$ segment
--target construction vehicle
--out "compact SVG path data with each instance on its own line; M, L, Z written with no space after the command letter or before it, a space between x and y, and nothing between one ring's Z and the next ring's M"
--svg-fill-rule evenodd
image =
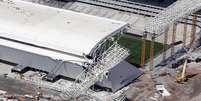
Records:
M182 71L178 70L177 69L175 78L177 83L182 83L183 82L181 74L181 72Z
M176 77L175 78L177 83L181 83L181 84L188 79L186 78L185 74L187 65L187 60L186 58L183 66L182 71L178 70L176 72Z

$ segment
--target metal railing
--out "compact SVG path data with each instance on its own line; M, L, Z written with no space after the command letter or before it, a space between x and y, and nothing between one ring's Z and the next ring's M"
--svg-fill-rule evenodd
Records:
M148 22L145 26L145 31L150 33L159 35L165 32L165 31L169 25L177 21L183 17L187 16L201 9L201 0L179 0L177 1L173 4L168 7L168 8L161 12L157 15L154 18L150 19L149 24Z

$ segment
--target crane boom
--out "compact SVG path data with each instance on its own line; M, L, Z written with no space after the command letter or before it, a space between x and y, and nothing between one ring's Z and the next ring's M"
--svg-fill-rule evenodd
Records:
M129 55L129 53L127 49L121 47L119 44L115 43L107 50L106 50L98 61L86 71L82 73L78 76L76 80L80 82L81 83L78 83L74 82L69 88L68 87L64 93L66 98L67 99L72 99L77 97L81 94L85 92L93 85L97 82L100 81L102 81L108 71L123 60Z

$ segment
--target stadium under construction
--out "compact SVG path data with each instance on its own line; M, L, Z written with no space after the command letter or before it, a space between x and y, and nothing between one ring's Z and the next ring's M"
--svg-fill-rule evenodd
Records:
M201 77L201 53L200 49L201 43L201 16L200 12L201 6L201 0L106 0L0 0L0 58L1 62L0 69L0 77L2 85L0 88L0 100L17 99L20 101L28 100L75 101L173 101L175 100L180 101L197 101L201 100L201 88L198 87ZM20 93L15 92L14 85L25 90ZM29 93L27 88L32 89ZM11 81L16 83L10 83Z

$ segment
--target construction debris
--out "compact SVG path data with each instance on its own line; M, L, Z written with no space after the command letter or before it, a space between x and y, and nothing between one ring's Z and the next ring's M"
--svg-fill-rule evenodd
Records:
M133 78L135 73L131 74L128 78L124 78L123 73L115 72L116 74L110 74L109 70L119 64L121 69L115 71L121 71L122 69L126 69L125 64L121 65L121 61L125 59L129 54L129 50L121 47L120 44L115 42L109 49L104 51L96 49L98 54L92 53L85 55L79 59L87 59L80 68L84 70L77 77L71 76L74 78L66 78L60 75L58 81L50 82L44 80L50 77L54 77L54 75L49 75L44 67L49 67L42 60L38 61L43 66L35 65L37 69L32 69L25 73L11 73L10 69L20 71L22 67L25 69L32 67L18 64L14 64L15 69L11 68L1 68L0 85L0 101L60 101L65 100L88 101L123 101L127 99L134 101L201 101L201 37L200 24L201 16L197 11L201 9L201 0L178 0L173 4L166 8L158 7L139 3L130 0L23 0L56 7L93 15L126 22L129 24L128 29L125 27L125 32L135 36L142 37L142 42L138 45L141 49L141 55L133 57L140 60L142 64L132 64L144 68L140 68L144 73L143 75L139 74L140 77L133 82L129 77ZM156 55L157 47L154 43L155 41L163 43L163 50ZM59 66L52 65L53 71L58 69L63 63L62 61ZM2 2L7 1L8 4L15 5L12 0L0 0ZM96 84L103 84L113 79L114 83L106 83L104 87ZM34 18L35 15L27 12L28 18ZM26 59L22 61L20 57L15 57L23 64ZM147 48L146 43L148 39L150 42L150 47ZM66 68L67 73L63 73L70 75L68 66ZM58 10L54 15L60 14L62 10ZM100 49L108 49L107 44ZM100 56L99 58L93 58L91 55ZM27 64L35 63L31 59ZM17 4L15 10L20 10L17 6L21 6ZM73 24L68 21L65 25ZM108 88L112 86L117 87L114 89ZM27 43L21 42L20 44L27 45ZM115 80L117 80L122 79L121 83ZM26 18L24 22L26 26L27 20ZM12 40L10 41L18 42L18 40ZM37 46L31 44L32 48ZM111 78L116 76L117 73L118 78ZM130 67L128 71L132 72ZM34 25L35 21L30 24ZM31 58L36 56L30 55ZM148 2L152 0L144 0ZM26 12L26 8L22 13ZM124 31L120 31L121 35ZM12 56L8 57L12 60ZM2 54L2 57L7 55ZM132 43L128 43L127 44L132 45ZM105 27L103 31L107 29ZM100 47L98 44L96 47ZM8 51L4 51L5 54ZM5 67L4 65L0 67Z
M163 97L166 97L171 95L165 87L165 86L161 84L157 84L156 86L156 90L158 94L159 94Z

